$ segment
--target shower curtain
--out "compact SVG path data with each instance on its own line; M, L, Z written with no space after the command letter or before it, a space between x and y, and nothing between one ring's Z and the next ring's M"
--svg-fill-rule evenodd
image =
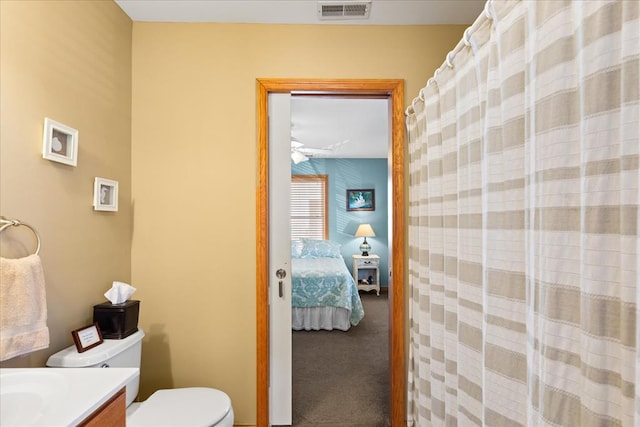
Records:
M493 1L487 3L484 11L406 111L409 140L409 309L408 424L421 427L434 425L571 426L640 425L638 302L640 298L639 188L640 46L639 0L602 1Z

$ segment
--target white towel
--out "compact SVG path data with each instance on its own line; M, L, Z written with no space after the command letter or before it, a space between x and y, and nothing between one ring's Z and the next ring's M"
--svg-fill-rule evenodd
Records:
M0 258L0 362L14 357L49 347L49 331L46 323L47 317L47 310L44 274L39 255L32 255L19 259Z

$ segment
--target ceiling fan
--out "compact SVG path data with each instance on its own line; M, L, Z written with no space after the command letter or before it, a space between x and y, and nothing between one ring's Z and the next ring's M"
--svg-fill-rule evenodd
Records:
M315 154L325 154L330 153L334 150L331 148L305 148L303 143L298 140L293 136L291 139L291 157L292 161L296 164L307 161Z

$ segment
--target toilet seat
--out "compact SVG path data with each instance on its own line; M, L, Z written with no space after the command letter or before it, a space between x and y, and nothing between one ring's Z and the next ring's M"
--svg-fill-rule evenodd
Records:
M196 387L183 388L159 390L152 394L148 399L141 403L139 408L127 419L127 427L146 426L174 426L178 427L191 426L211 426L217 424L227 416L231 410L231 399L223 392L212 388Z

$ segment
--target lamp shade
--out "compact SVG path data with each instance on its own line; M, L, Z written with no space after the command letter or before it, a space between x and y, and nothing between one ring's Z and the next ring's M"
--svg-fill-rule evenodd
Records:
M355 237L374 237L375 233L370 224L360 224L355 234Z

